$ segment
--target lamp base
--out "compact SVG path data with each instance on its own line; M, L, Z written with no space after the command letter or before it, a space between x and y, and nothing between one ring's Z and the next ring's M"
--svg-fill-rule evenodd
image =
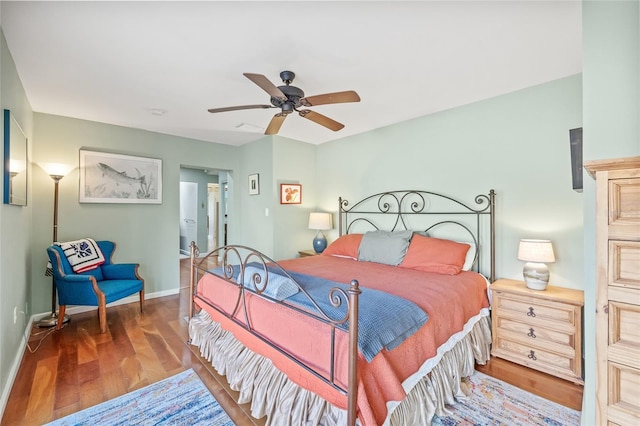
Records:
M327 240L323 233L319 230L316 236L313 241L313 247L315 252L317 253L321 253L326 249L327 245Z
M527 288L534 290L542 291L546 290L549 280L549 276L550 276L548 267L543 263L528 262L524 266L523 271L523 275Z
M35 323L39 328L48 328L57 326L59 318L57 313L53 313L48 316L43 318ZM65 324L70 321L70 317L67 315L65 315L62 320L62 323Z

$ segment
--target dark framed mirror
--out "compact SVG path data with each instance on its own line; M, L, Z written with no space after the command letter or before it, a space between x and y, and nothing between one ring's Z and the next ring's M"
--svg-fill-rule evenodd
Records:
M27 183L28 175L27 138L23 130L15 118L8 109L4 109L4 187L4 203L9 204L23 206L27 205Z

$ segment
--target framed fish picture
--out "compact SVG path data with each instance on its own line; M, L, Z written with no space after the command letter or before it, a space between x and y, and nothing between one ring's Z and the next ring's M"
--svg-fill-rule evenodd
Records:
M119 154L92 151L80 149L80 172L79 203L120 203L143 204L162 204L162 160L151 158Z

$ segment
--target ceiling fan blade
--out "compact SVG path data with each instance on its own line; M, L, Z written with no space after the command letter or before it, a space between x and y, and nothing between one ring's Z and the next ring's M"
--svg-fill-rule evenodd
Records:
M327 128L334 131L337 131L345 127L344 125L326 116L311 110L300 110L299 115L310 120Z
M208 112L213 113L214 113L239 110L254 109L262 109L275 108L271 105L255 104L257 105L248 105L228 107L218 108L214 108L208 109Z
M247 73L243 73L243 75L252 81L261 88L265 91L272 97L280 99L285 100L287 99L283 92L262 74Z
M339 92L310 96L299 100L303 106L311 106L327 104L343 103L352 102L359 102L360 98L358 94L354 91L343 91Z
M287 115L288 114L279 113L274 115L274 116L270 122L265 132L265 135L270 135L277 134L281 127Z

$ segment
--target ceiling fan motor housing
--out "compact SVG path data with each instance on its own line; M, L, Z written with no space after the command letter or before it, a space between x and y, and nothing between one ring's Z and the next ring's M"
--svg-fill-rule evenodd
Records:
M294 108L302 106L299 100L305 96L304 92L298 87L287 85L282 86L278 86L278 89L286 96L287 100L285 101L279 98L271 97L271 103L276 107L281 108L283 113L287 114L293 112Z

